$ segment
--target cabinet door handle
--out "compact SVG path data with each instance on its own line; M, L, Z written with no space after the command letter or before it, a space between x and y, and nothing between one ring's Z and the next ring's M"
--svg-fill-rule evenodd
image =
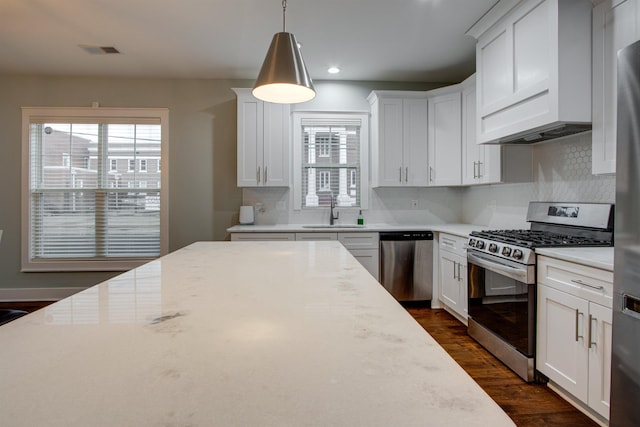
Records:
M473 178L476 179L478 178L477 173L477 166L478 162L474 161L473 164Z
M406 167L405 170L405 183L408 183L408 167Z
M457 280L456 273L456 267L457 263L455 260L453 263L453 279L456 280Z
M433 167L430 166L429 169L429 181L432 182L433 180Z
M598 285L592 285L583 281L579 279L571 279L571 282L594 289L602 291L604 290L604 286Z
M402 167L399 167L399 182L402 183Z
M460 282L461 278L461 263L457 263L457 271L458 279Z
M259 183L261 182L260 171L261 170L260 166L258 166L256 174L256 179L258 184Z
M264 183L266 184L268 179L267 170L268 170L266 165L264 168Z
M575 312L575 341L578 342L580 338L584 338L583 335L580 335L579 330L579 317L582 313L579 312L579 309L576 309Z
M596 328L597 326L597 319L590 314L589 317L589 322L588 341L588 348L591 349L592 345L596 345L597 343L592 341L593 335L593 322L595 319L596 323Z
M482 165L485 163L478 161L478 174L477 178L479 179L482 178L483 174L482 173L481 165Z

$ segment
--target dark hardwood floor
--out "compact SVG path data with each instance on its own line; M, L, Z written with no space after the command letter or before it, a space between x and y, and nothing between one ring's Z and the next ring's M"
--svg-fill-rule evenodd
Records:
M597 427L598 425L542 384L527 384L467 335L465 326L448 313L441 309L415 308L407 307L408 311L414 318L492 398L512 419L518 426L525 427L555 426L562 427ZM28 311L33 311L46 306L51 302L29 302L7 303L0 302L0 308L22 309Z
M467 335L465 326L448 313L441 309L413 308L407 307L408 311L416 320L491 397L512 419L518 426L527 427L551 426L594 427L598 425L542 384L529 384L525 382Z

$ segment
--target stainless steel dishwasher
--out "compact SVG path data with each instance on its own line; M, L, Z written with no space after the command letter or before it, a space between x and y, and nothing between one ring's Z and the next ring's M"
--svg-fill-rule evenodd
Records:
M406 302L417 302L428 301L432 300L433 280L433 233L429 231L405 231L401 232L381 232L379 236L380 244L380 283L399 301Z

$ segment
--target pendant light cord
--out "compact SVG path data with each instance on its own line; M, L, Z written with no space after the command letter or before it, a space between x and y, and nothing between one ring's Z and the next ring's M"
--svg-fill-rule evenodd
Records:
M286 20L285 16L286 10L286 0L282 0L283 16L283 32L286 32L285 27L286 29L285 24Z

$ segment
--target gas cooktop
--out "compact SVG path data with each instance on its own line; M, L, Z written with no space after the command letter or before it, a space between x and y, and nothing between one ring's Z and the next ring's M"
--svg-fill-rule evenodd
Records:
M531 229L499 230L493 230L475 231L471 233L468 243L468 248L473 251L486 253L503 259L531 265L535 264L535 249L547 247L592 247L613 246L613 226L614 208L613 204L537 202L530 202L526 220L531 223Z
M612 241L609 239L603 239L585 236L565 234L560 234L542 230L530 230L523 229L519 230L493 230L472 232L471 236L477 238L483 238L492 241L530 248L573 246L612 246Z

